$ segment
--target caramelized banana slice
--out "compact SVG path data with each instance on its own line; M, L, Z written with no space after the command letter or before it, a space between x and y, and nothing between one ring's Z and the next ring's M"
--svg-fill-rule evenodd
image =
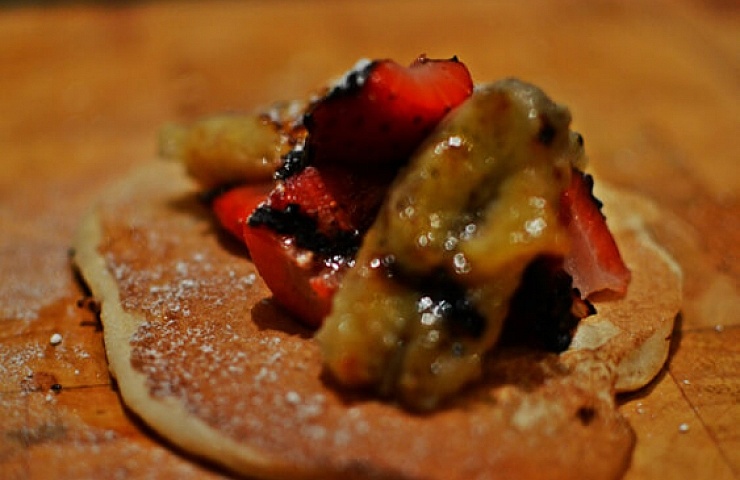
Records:
M572 167L585 162L579 136L569 131L570 115L568 109L552 102L540 89L517 80L509 79L479 88L469 100L453 111L415 154L406 170L400 174L358 254L355 267L349 271L334 300L332 311L317 336L329 371L342 383L358 386L371 386L417 410L430 410L480 375L483 357L497 342L513 295L529 262L541 256L563 256L568 250L567 235L558 215L561 193L569 183Z
M277 105L266 113L240 114L226 114L200 120L190 125L169 124L161 130L159 140L161 157L183 161L190 176L206 188L214 188L220 185L269 180L282 163L282 157L304 138L305 132L299 121L303 114L304 105L296 103Z

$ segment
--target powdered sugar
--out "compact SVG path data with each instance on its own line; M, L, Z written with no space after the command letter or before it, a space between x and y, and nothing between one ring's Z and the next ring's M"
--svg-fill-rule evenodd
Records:
M43 359L46 355L44 347L37 343L31 343L22 345L9 347L3 346L0 350L0 377L6 379L14 379L15 383L21 378L34 374L32 366L33 362L39 359Z
M217 308L223 301L223 293L226 289L234 295L245 295L254 284L257 277L253 271L239 273L234 270L229 270L218 275L210 275L213 267L204 253L194 253L189 260L178 260L173 264L161 265L157 268L139 269L136 265L117 261L111 253L106 257L115 278L123 287L132 290L141 288L147 284L148 295L123 295L122 306L128 310L140 309L150 314L164 318L175 317L188 317L192 314L190 305L194 300L201 304L211 305ZM151 232L147 244L155 244L159 240Z
M49 334L40 333L30 335L21 342L13 344L0 346L0 390L16 391L20 389L29 388L35 389L39 386L30 387L27 385L37 385L33 375L40 372L49 372L60 377L78 369L74 368L89 360L91 355L83 346L75 344L60 344L56 346L49 345ZM94 375L96 369L92 368L89 373Z

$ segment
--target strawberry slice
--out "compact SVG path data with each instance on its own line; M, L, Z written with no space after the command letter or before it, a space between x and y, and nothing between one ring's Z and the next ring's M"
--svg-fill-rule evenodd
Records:
M303 235L319 234L331 240L346 234L356 235L365 231L373 220L393 176L393 171L381 169L370 172L363 172L356 169L350 170L343 166L325 165L320 167L310 166L281 182L270 194L258 215L252 218L252 224L267 224L281 234L291 234L298 237L298 244L312 248L299 238Z
M295 238L289 235L283 235L263 226L250 226L249 218L259 206L265 204L272 185L268 184L248 184L229 189L215 198L212 202L211 206L220 224L244 243L248 249L253 262L259 273L272 292L273 298L287 310L308 326L317 327L329 311L332 297L347 266L341 258L333 258L329 261L296 245Z
M214 198L211 204L211 207L215 214L219 222L225 229L238 238L242 238L243 229L253 211L266 199L273 188L274 184L270 183L258 183L256 184L248 184L232 188Z
M308 131L307 147L312 164L332 163L362 165L401 164L446 114L470 96L473 90L473 82L467 67L455 57L448 60L433 60L421 55L408 67L404 67L391 60L382 60L360 63L323 97L312 105L304 118L304 123Z
M328 186L321 172L315 167L309 166L296 175L289 177L276 188L269 196L267 204L273 209L284 212L290 205L296 205L304 215L314 218L317 224L317 229L323 233L329 233L337 229L352 230L353 226L349 214L337 198L343 192L337 192Z
M573 287L578 289L583 298L601 290L610 290L619 294L625 294L631 275L622 258L617 245L606 223L605 217L601 211L601 204L593 195L593 178L574 169L572 176L571 183L562 196L561 209L568 228L568 232L571 239L571 250L564 260L564 270L573 277Z
M245 224L243 232L243 239L249 250L254 263L260 275L271 291L275 301L307 326L318 327L330 310L332 298L339 284L339 279L345 270L344 264L330 265L315 261L311 253L296 247L290 237L278 234L266 227L251 227Z

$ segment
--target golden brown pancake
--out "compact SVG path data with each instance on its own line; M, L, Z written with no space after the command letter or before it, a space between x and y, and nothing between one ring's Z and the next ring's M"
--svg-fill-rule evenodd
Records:
M640 214L651 207L639 198L612 191L598 191L607 204L621 206L606 212L633 278L629 293L624 299L601 299L595 303L600 314L584 321L575 337L573 349L560 355L512 349L495 352L488 362L484 380L435 413L416 415L364 393L343 391L323 374L321 358L311 334L276 307L243 248L222 235L206 208L197 201L197 189L177 164L155 163L136 171L109 192L85 220L76 238L74 261L102 308L101 317L110 368L126 405L165 438L189 452L250 477L276 479L299 478L332 479L375 478L410 479L618 479L628 467L635 435L615 409L615 391L640 388L660 370L666 357L673 320L680 306L680 274L674 264L644 231Z

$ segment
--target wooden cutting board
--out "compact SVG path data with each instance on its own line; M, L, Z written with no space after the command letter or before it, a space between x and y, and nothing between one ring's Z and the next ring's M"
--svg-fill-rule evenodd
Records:
M177 451L125 410L109 377L98 321L69 265L67 252L72 234L85 211L110 184L138 165L156 160L156 131L165 121L185 121L224 110L244 110L279 99L299 98L350 67L359 57L392 57L405 62L424 52L433 57L460 56L480 82L513 75L532 81L572 108L576 127L584 134L593 169L613 183L638 191L655 201L660 221L653 233L677 259L685 273L685 305L676 327L668 368L645 390L621 399L621 409L636 430L638 441L628 479L724 479L740 477L740 205L739 200L740 8L735 1L664 1L625 6L619 1L452 2L411 0L398 2L256 1L248 2L171 2L108 6L89 3L43 7L4 6L0 13L0 478L208 478L228 475Z

